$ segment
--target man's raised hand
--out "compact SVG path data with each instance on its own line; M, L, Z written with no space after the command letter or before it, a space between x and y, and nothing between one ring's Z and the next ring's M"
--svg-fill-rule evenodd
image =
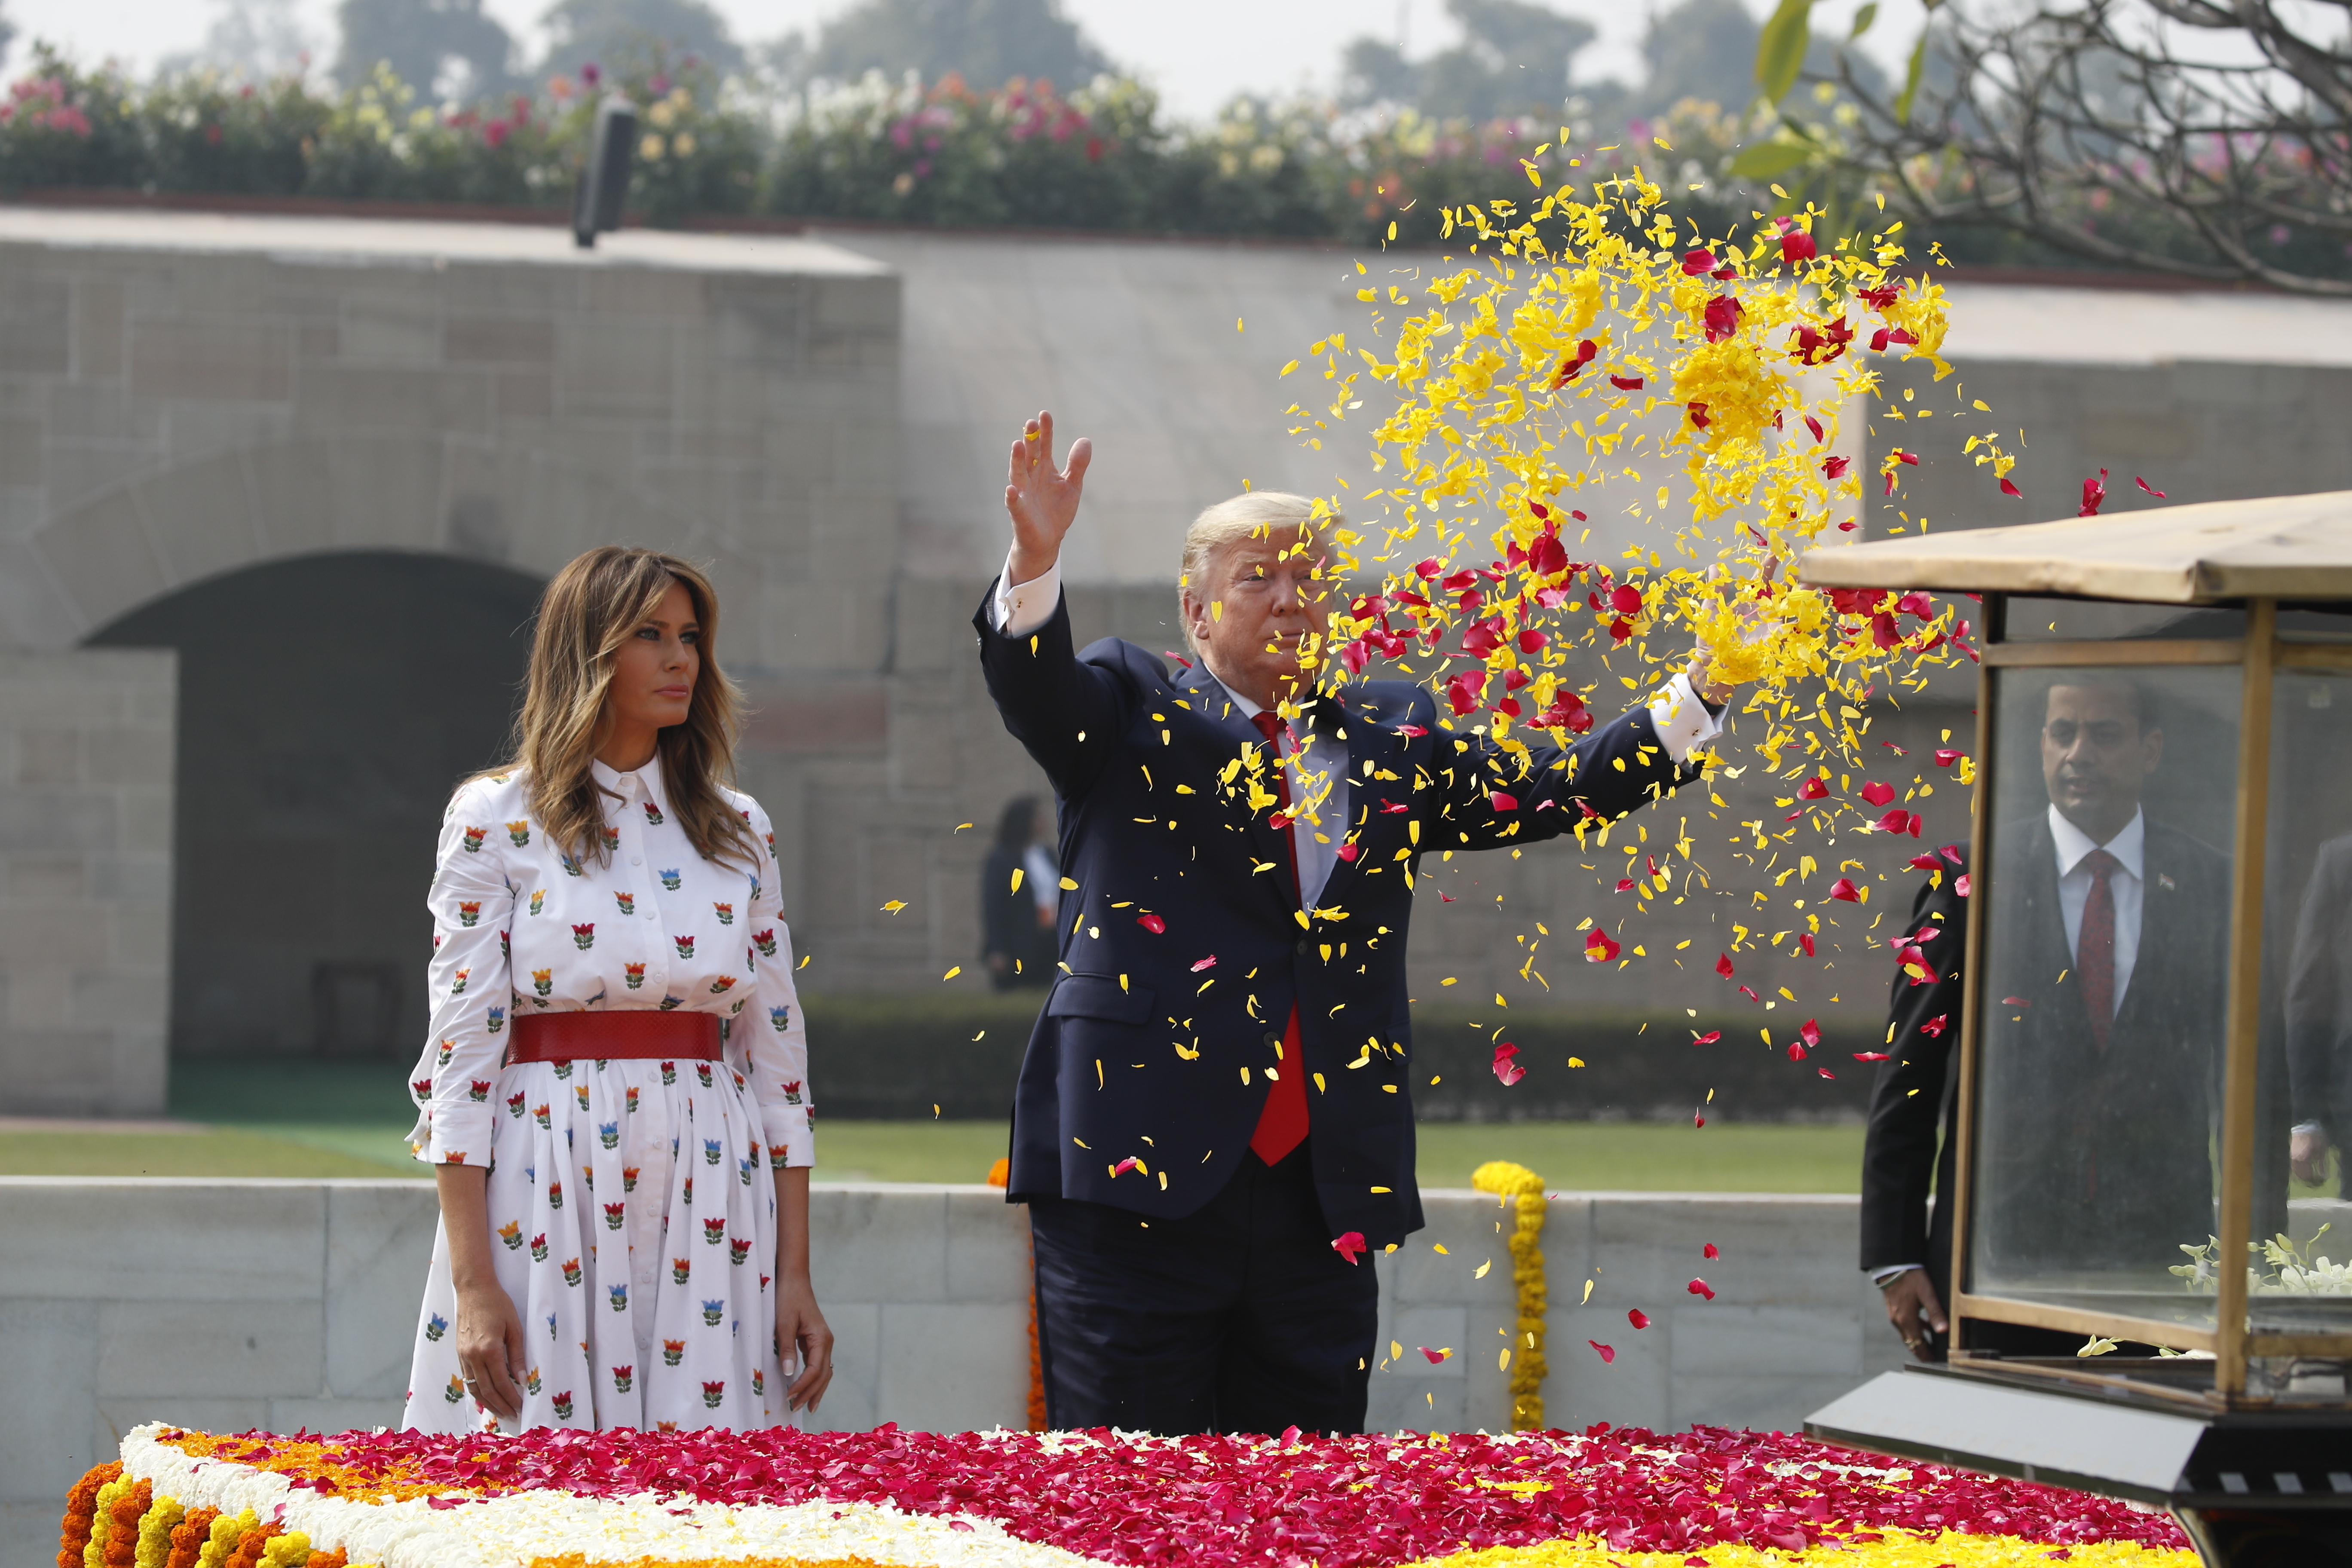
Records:
M1056 564L1061 542L1075 521L1091 454L1091 442L1083 437L1071 443L1066 468L1056 469L1054 458L1054 423L1050 412L1042 412L1025 424L1022 437L1012 444L1005 501L1013 531L1009 585L1032 582Z

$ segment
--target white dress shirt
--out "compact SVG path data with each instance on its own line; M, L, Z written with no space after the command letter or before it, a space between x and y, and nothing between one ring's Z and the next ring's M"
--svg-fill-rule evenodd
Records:
M1344 774L1334 780L1318 811L1309 811L1301 804L1290 825L1303 903L1312 909L1337 862L1337 846L1346 830L1351 790ZM1673 761L1683 763L1696 748L1721 734L1720 715L1709 711L1683 674L1677 674L1649 703L1656 737ZM992 605L999 634L1013 638L1029 635L1049 621L1062 596L1057 563L1029 582L1014 584L1009 552ZM1285 727L1277 740L1294 804L1308 798L1297 769L1295 739ZM1264 710L1211 673L1237 709L1252 720Z
M2055 849L2059 897L2070 956L2079 964L2079 934L2093 878L2083 862L2095 849L2104 847L2122 867L2108 878L2115 912L2113 1000L2118 1012L2133 973L2139 939L2145 890L2144 857L2146 828L2143 812L2136 811L2130 822L2105 845L2098 845L2053 806L2049 808L2048 820Z

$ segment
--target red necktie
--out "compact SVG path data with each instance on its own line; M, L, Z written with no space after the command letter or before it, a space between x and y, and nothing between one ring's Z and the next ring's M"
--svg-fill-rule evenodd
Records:
M1249 1147L1265 1163L1272 1166L1296 1149L1309 1134L1309 1113L1297 1010L1295 1002L1283 1036L1280 1062ZM1278 737L1286 728L1278 714L1270 710L1257 713L1253 721L1266 739L1273 767L1274 790L1282 810L1279 816L1285 857L1291 869L1294 892L1304 908L1296 849L1286 811L1291 798Z
M2104 849L2095 849L2080 863L2089 869L2092 880L2081 919L2077 946L2077 964L2095 1046L2103 1053L2107 1045L2116 1006L2115 944L2116 914L2109 878L2122 867L2116 858Z

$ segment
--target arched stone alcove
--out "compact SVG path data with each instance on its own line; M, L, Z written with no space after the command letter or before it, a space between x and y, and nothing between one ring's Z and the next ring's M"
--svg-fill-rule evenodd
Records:
M458 778L499 761L527 661L538 578L482 562L425 552L343 552L282 559L217 574L146 603L93 635L91 647L174 648L178 664L171 1038L175 1054L298 1053L395 1058L412 1054L426 1026L421 974L430 939L423 904L443 806Z

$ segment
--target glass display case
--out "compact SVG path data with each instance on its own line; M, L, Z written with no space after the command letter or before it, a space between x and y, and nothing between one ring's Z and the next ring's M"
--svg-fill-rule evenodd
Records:
M1800 574L1819 586L1969 593L1983 599L1955 1192L1951 1357L1945 1367L1887 1375L1817 1415L1810 1429L1864 1446L2026 1474L2171 1504L2212 1563L2267 1561L2239 1548L2287 1521L2293 1562L2352 1561L2352 1205L2342 1201L2352 1131L2352 492L2158 509L2116 517L1937 534L1812 552ZM2118 1406L2154 1423L2120 1436Z

